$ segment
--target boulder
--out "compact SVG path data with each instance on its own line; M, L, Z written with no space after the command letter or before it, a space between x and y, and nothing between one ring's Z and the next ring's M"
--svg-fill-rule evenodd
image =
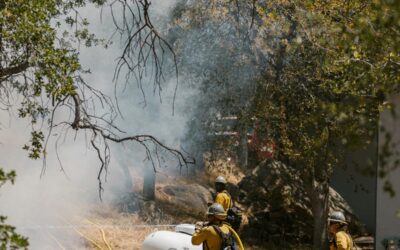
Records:
M303 181L300 177L295 169L277 161L264 161L259 165L248 175L239 182L240 194L237 201L245 208L248 224L243 226L242 231L243 237L253 238L257 238L263 241L277 241L278 244L283 242L295 244L299 242L310 242L312 236L313 220L310 203L305 191ZM331 211L336 210L343 211L350 222L350 226L355 227L360 225L357 218L353 213L346 201L334 189L330 188L330 198L329 205Z
M154 224L161 223L165 223L167 221L172 223L193 222L197 220L204 220L207 207L207 203L212 200L210 190L205 187L195 183L188 183L180 181L178 181L165 184L160 184L156 185L156 200L147 200L140 194L132 192L126 194L115 203L115 207L119 209L121 212L130 213L138 213L144 221Z
M212 200L210 191L206 188L198 184L192 183L187 183L183 184L169 184L161 186L156 186L156 192L157 202L162 204L164 207L168 207L174 210L184 214L190 217L200 218L203 219L205 215L207 208L207 203Z

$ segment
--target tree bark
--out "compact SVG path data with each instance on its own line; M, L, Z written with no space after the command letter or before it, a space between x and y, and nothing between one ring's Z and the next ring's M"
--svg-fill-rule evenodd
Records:
M313 215L313 226L314 224L313 233L313 250L328 249L327 232L328 234L327 227L327 223L329 208L329 185L327 181L320 183L313 181L313 185L308 188L308 195L311 203L311 207Z
M144 174L143 191L143 195L145 199L150 200L155 200L155 188L156 174L153 168L148 166L145 166L144 169Z
M0 68L0 78L7 78L15 74L16 74L20 73L24 71L29 67L29 63L27 62L26 62L19 64L19 65L7 68ZM0 26L0 30L1 32L1 28ZM0 44L1 46L1 42L0 40Z
M240 125L239 128L239 147L238 151L239 159L239 163L241 167L241 168L246 169L248 166L248 143L247 130L247 126L245 125Z

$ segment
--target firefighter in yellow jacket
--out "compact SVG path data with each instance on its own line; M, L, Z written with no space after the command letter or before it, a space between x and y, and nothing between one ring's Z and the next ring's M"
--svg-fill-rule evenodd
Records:
M223 176L218 176L215 181L215 188L217 193L214 202L220 204L221 204L225 211L225 212L230 208L233 206L231 197L229 193L227 192L226 187L227 182Z
M220 204L214 203L208 208L208 210L206 214L208 221L207 225L196 229L196 232L192 236L191 240L193 245L199 245L203 243L203 249L208 250L219 250L223 247L231 246L235 246L239 249L244 250L243 246L239 237L233 229L227 224L223 222L226 219L227 215L223 208Z
M328 220L329 226L329 232L331 237L330 246L330 250L352 250L353 248L353 241L351 237L345 230L347 223L345 217L343 213L339 211L336 211L331 214L330 215Z

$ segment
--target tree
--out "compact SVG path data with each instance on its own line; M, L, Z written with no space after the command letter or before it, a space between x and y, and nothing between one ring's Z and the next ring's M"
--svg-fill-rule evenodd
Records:
M101 198L104 177L107 172L110 159L109 143L135 142L143 146L153 165L160 152L173 155L180 167L192 162L179 151L169 147L151 135L127 135L115 123L115 118L119 113L118 102L96 89L94 85L84 81L83 75L91 71L85 70L79 61L79 45L108 45L89 31L87 19L80 15L79 8L91 4L110 8L116 31L124 42L124 49L117 62L115 73L116 82L121 72L127 72L126 81L136 81L141 89L144 84L151 84L144 81L145 71L152 67L152 81L155 91L161 91L161 85L164 78L164 57L169 55L175 60L172 48L157 31L150 20L149 13L150 2L146 0L120 1L90 0L67 0L63 1L53 0L36 1L16 0L0 0L0 97L2 109L18 108L18 116L29 119L32 125L31 138L24 148L32 159L46 158L47 149L51 133L58 129L63 134L67 134L71 131L85 133L90 139L90 145L95 151L100 161L98 174L99 194ZM120 18L114 15L115 8L121 10ZM56 114L65 114L61 120L55 120ZM6 235L6 239L14 240L12 235ZM18 97L19 103L14 102L13 96ZM7 232L12 232L12 228L6 228ZM65 25L71 28L64 29ZM58 139L55 143L57 149Z
M208 0L183 2L176 7L174 26L168 43L155 29L149 14L150 3L146 0L134 0L129 3L125 1L115 1L108 4L113 14L117 4L123 5L121 19L112 14L116 29L124 41L124 49L116 66L116 78L127 69L127 79L136 79L141 89L146 68L153 66L154 89L160 90L164 75L162 70L164 54L169 53L176 64L175 50L187 78L197 85L206 98L196 101L201 120L193 122L203 129L200 140L207 136L209 126L218 114L235 114L238 118L242 137L240 141L245 149L244 132L254 116L260 119L278 145L277 159L297 169L305 181L314 216L314 249L321 249L326 236L327 196L329 177L336 166L340 165L342 150L367 146L376 130L376 122L380 111L386 104L384 96L398 91L399 74L399 25L397 21L400 13L398 1L329 1L232 1ZM86 21L76 9L88 3L107 6L107 2L102 0L36 1L0 1L0 44L1 56L0 79L0 96L4 109L13 106L10 95L14 94L22 98L19 108L19 115L32 121L32 134L30 143L24 146L30 157L36 159L45 156L49 138L39 124L48 122L48 130L58 129L88 132L91 144L101 162L98 178L100 192L102 188L102 174L106 172L110 158L109 143L131 141L139 143L151 157L154 149L166 151L177 157L179 166L190 162L180 152L171 148L149 135L125 136L114 122L119 109L111 99L83 80L82 76L85 72L79 62L79 52L71 40L89 45L103 42L89 32ZM76 28L76 32L63 38L57 31L64 16L67 24ZM55 113L69 111L72 117L58 122L53 119ZM104 109L95 111L98 103L104 104ZM96 100L92 102L88 95L92 95ZM192 56L197 50L197 57Z
M14 94L21 96L22 102L18 104L19 117L31 119L32 129L30 143L23 147L29 152L29 157L35 159L45 156L49 138L40 124L48 121L49 135L53 129L84 131L89 133L91 146L95 149L101 162L98 178L100 192L102 188L102 174L106 171L110 158L108 142L120 143L127 141L134 141L145 147L150 156L154 155L149 152L153 149L160 150L175 155L179 165L183 166L190 161L178 151L168 147L150 135L125 136L114 121L119 111L113 100L83 80L82 74L88 73L79 63L79 50L75 49L74 41L89 46L102 43L102 41L89 32L87 20L79 15L77 8L93 3L100 6L110 6L116 29L125 41L124 49L116 65L116 79L121 71L128 69L127 81L133 76L142 89L144 70L148 67L153 67L155 73L153 78L154 88L159 90L164 76L162 61L167 51L172 52L172 48L156 31L149 17L149 1L113 2L107 5L106 1L97 0L85 1L76 0L66 1L58 1L50 0L37 2L25 1L4 1L0 2L1 17L0 22L1 38L0 42L1 58L0 78L1 98L4 109L13 107L10 96ZM66 24L76 29L71 35L66 31L60 35L61 21L64 17ZM53 120L57 112L71 113L71 117L61 121ZM115 18L114 11L119 3L123 9L122 19ZM100 104L102 109L96 109Z
M327 235L326 228L328 209L329 179L335 168L341 166L344 151L366 147L373 139L376 134L380 111L388 105L383 96L398 91L399 62L398 39L399 25L395 21L400 12L396 1L380 1L372 3L365 1L342 2L338 1L237 1L230 2L205 0L183 9L187 11L179 20L183 21L182 30L187 31L193 30L200 37L182 43L185 49L193 47L205 53L204 67L195 68L203 57L191 57L195 61L186 62L201 88L210 89L207 97L200 102L206 108L213 107L215 112L225 112L222 105L214 105L220 101L238 113L247 114L241 117L242 123L253 117L265 122L260 126L269 131L278 148L276 159L294 167L304 181L314 217L313 249L322 249ZM209 34L228 34L238 41L244 41L233 35L244 30L248 32L242 33L248 42L249 51L233 50L245 58L251 57L247 65L255 65L257 72L256 77L239 83L242 89L246 89L251 81L256 80L256 94L248 98L250 105L240 111L239 88L228 94L222 86L231 84L230 75L240 70L240 66L229 63L232 55L219 56L222 51L229 50L229 40L219 40ZM224 62L229 66L224 70ZM208 46L200 46L205 42Z
M144 166L143 183L143 197L148 200L155 200L155 190L156 174L155 170L152 168Z
M329 3L289 3L278 17L284 16L294 31L293 37L284 39L283 52L275 62L280 67L273 67L273 71L266 75L258 91L257 110L267 121L275 135L274 139L278 144L278 158L299 170L302 177L305 181L307 193L311 203L314 217L314 249L320 249L324 243L328 209L329 179L335 167L341 166L343 151L366 147L374 138L378 128L379 113L386 104L383 96L395 92L398 85L397 73L398 69L396 56L398 52L392 41L385 48L375 43L388 27L383 28L376 19L382 11L381 6L387 4L383 1L377 5L355 0L350 4L333 1ZM398 15L388 9L384 8L389 16ZM398 25L390 25L389 29L398 31ZM392 58L387 58L392 53Z
M286 107L281 108L276 107L279 99L275 99L275 112L282 112L281 125L276 125L276 131L280 130L281 146L286 152L282 154L291 158L290 162L300 164L306 167L303 173L304 178L310 178L308 192L313 208L314 220L314 249L319 249L324 240L324 235L318 235L318 228L324 229L328 210L323 205L328 193L327 187L330 175L336 166L340 166L343 150L366 147L373 140L378 129L379 113L386 104L384 96L397 91L398 85L398 51L393 41L388 41L383 49L380 43L390 37L385 35L381 38L382 34L389 34L387 28L393 32L398 32L398 25L393 23L385 27L380 25L382 12L386 18L397 16L395 8L389 11L389 6L383 8L388 11L382 11L382 7L388 4L384 1L376 4L371 4L361 1L354 1L350 4L338 3L333 2L329 5L315 4L307 13L314 13L310 23L314 26L317 22L320 27L318 32L307 32L302 38L304 42L300 52L305 54L308 41L312 51L321 51L314 59L310 58L297 62L304 68L300 76L294 72L300 72L299 68L290 70L296 63L291 62L286 68L290 77L288 82L293 81L292 87L296 94L292 95L289 88L279 96ZM295 126L297 131L288 132L294 128L290 126ZM289 100L288 97L297 100L294 102ZM308 63L304 65L304 61L316 63Z
M187 142L191 153L195 154L197 162L202 162L203 153L215 149L229 148L234 151L233 144L239 144L237 148L241 166L247 167L247 131L252 122L247 114L255 93L256 79L261 74L263 65L257 61L257 53L252 49L253 43L248 30L251 25L251 6L246 1L237 6L229 2L205 1L191 2L181 1L176 7L172 17L174 25L170 32L169 37L173 44L178 58L181 75L189 83L189 87L197 89L201 93L191 100L187 110L193 117L188 125Z

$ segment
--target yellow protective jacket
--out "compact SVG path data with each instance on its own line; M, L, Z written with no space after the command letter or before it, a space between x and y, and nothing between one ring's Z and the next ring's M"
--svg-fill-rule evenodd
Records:
M197 231L192 235L192 244L195 245L199 245L203 242L203 249L208 250L220 250L222 242L221 238L212 226L206 226L208 227L204 227ZM218 225L223 233L228 234L230 230L229 231L229 227L225 224L222 224Z
M232 202L231 197L225 189L224 191L220 192L218 192L215 198L215 203L221 204L225 211L226 211L233 206Z
M330 244L330 250L352 250L353 248L353 242L351 238L347 233L343 231L340 231L336 233L333 240Z
M203 242L203 249L206 250L220 250L221 248L222 240L220 236L216 230L214 229L212 225L210 226L204 227L201 229L196 231L192 236L192 240L191 240L193 245L199 245ZM218 226L224 234L226 234L230 232L233 236L235 240L239 250L244 250L243 244L242 244L241 240L237 234L228 224L222 223L218 225Z

